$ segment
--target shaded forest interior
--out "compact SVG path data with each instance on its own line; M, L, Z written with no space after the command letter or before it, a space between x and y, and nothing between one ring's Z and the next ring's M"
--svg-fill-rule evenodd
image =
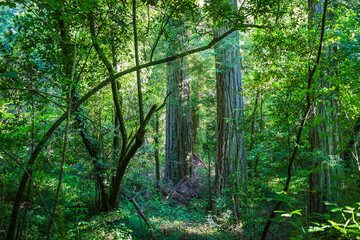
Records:
M360 162L359 158L360 120L360 3L355 0L134 0L5 0L0 2L0 239L177 239L182 240L213 239L360 239Z

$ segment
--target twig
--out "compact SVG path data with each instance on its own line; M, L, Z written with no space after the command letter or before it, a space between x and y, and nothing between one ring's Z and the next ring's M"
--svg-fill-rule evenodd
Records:
M176 10L181 4L181 3L175 7L172 11L167 18L165 23L161 27L161 29L153 46L151 50L150 61L151 62L153 58L154 53L157 47L159 41L161 37L165 30L165 28L168 23L172 17L172 16Z

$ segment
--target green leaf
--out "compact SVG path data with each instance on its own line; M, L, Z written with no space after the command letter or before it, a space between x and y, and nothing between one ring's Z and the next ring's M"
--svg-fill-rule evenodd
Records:
M328 227L326 226L322 227L311 227L309 228L309 232L314 232L325 231L325 229L324 228Z
M298 209L300 210L296 210L290 213L291 215L296 214L301 215L301 213L302 209Z
M330 202L326 201L325 202L324 201L325 205L332 206L337 206L337 204L335 203Z
M335 208L330 211L332 212L337 212L342 210L342 208Z
M356 209L348 206L344 207L349 210L354 211Z
M283 214L280 215L283 217L291 217L291 214L287 213Z

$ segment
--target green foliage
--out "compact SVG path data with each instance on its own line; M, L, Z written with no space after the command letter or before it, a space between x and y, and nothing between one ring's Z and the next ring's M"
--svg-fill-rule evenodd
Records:
M110 213L98 215L91 218L87 221L79 221L76 227L69 231L71 238L90 239L125 239L133 239L131 236L131 230L126 227L124 223L122 223L123 216L122 212L118 211L114 211Z
M327 214L323 216L326 218L328 224L313 222L314 225L309 228L309 233L318 232L325 232L319 236L327 236L331 234L334 234L340 237L349 238L359 239L360 233L360 227L359 222L360 218L360 206L359 208L360 203L356 203L356 205L352 206L339 207L336 203L326 202L325 204L331 207L331 215Z

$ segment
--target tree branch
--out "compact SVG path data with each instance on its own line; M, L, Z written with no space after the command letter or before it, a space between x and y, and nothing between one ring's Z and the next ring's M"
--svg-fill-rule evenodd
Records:
M100 47L97 41L97 39L95 31L95 21L93 16L93 12L89 15L89 19L90 31L93 45L100 59L103 63L107 69L110 75L114 75L114 71L112 66L110 62L106 57L105 53L104 52Z
M136 15L136 0L134 0L132 1L133 9L133 23L134 41L135 55L136 67L140 66L139 65L139 61L138 44L137 30ZM143 100L142 95L141 84L140 69L137 69L136 72L137 87L138 93L138 101L140 120L140 125L143 123L144 119Z
M176 6L169 15L166 20L166 21L163 26L162 26L160 31L151 50L150 61L151 62L153 58L154 53L157 47L159 41L161 37L165 30L165 28L168 23L172 17L172 15L175 13L176 9L182 4L180 4Z

